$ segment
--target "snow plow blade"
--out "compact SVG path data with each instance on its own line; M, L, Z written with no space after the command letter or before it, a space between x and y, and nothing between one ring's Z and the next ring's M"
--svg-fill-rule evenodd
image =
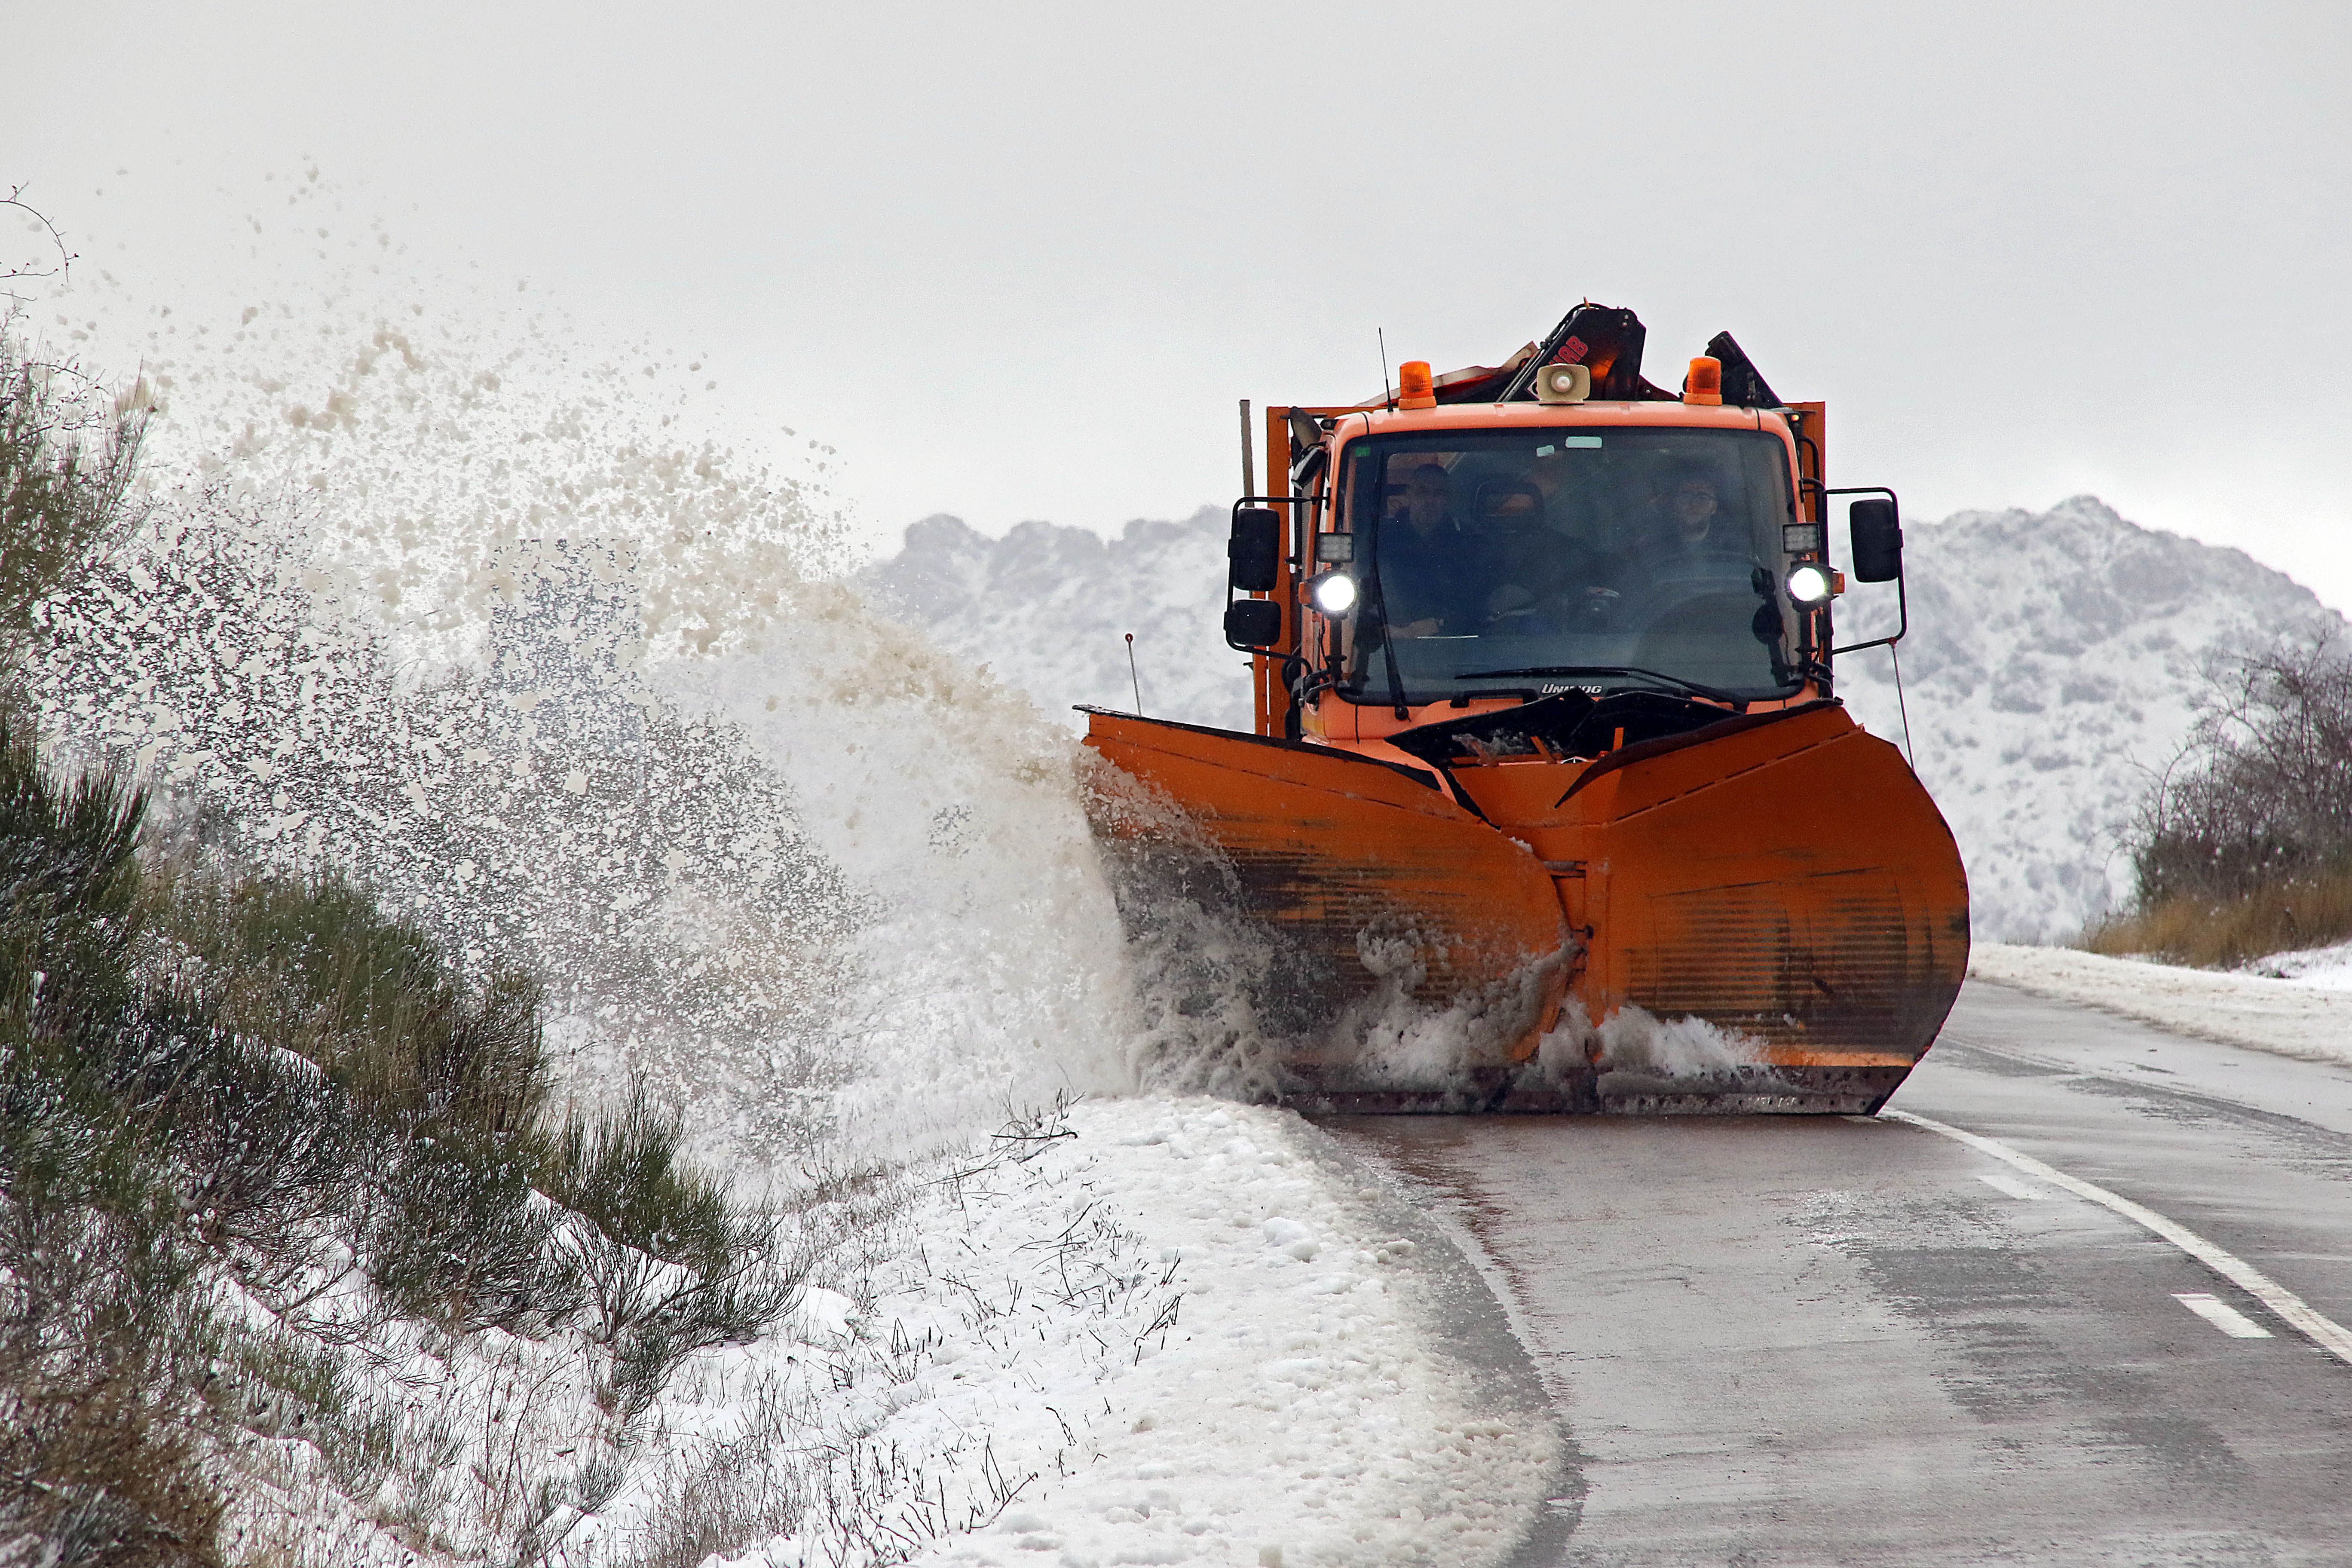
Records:
M1397 747L1432 764L1427 773L1340 750L1094 711L1088 744L1173 802L1229 865L1223 895L1285 954L1272 989L1285 1032L1300 1042L1286 1064L1285 1097L1304 1107L1355 1110L1528 1110L1870 1112L1881 1106L1935 1038L1966 971L1969 903L1960 859L1941 816L1894 748L1859 730L1834 701L1735 716L1718 710L1577 694L1399 733ZM1639 733L1644 718L1673 729L1588 760L1568 744L1576 725Z

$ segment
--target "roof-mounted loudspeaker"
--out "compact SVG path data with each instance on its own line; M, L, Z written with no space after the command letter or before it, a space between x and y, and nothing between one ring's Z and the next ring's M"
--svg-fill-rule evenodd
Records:
M1565 405L1580 403L1588 399L1591 391L1591 374L1589 366L1580 363L1553 363L1543 366L1537 374L1535 387L1538 403L1549 405Z

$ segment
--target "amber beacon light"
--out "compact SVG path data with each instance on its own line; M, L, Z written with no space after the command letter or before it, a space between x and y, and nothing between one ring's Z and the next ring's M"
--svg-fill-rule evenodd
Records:
M1400 365L1398 406L1402 409L1424 409L1435 406L1432 371L1428 362L1408 361Z
M1718 405L1722 403L1721 389L1722 368L1720 361L1713 357L1700 356L1690 361L1682 401L1689 405Z

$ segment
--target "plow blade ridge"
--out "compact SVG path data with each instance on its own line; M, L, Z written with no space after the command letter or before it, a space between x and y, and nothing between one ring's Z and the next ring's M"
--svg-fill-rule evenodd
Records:
M1498 1083L1558 1014L1564 979L1562 911L1549 877L1528 847L1449 800L1428 773L1328 748L1090 710L1089 747L1176 805L1229 868L1223 895L1281 948L1278 1025L1307 1041L1385 997L1432 1012L1453 1008L1477 1016ZM1304 1088L1326 1078L1311 1044L1293 1063Z

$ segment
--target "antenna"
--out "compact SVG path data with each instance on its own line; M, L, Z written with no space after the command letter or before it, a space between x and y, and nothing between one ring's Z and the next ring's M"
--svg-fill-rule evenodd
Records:
M1253 444L1251 424L1251 404L1249 399L1241 399L1239 405L1243 483L1240 494L1244 497L1251 495L1255 489Z
M1131 631L1124 635L1130 665L1131 685L1134 689L1137 716L1141 717L1141 706L1139 691L1139 677L1137 672L1134 647L1135 637Z
M1383 396L1389 411L1395 411L1395 400L1390 384L1388 363L1385 353L1384 329L1375 329L1379 338L1382 372Z

